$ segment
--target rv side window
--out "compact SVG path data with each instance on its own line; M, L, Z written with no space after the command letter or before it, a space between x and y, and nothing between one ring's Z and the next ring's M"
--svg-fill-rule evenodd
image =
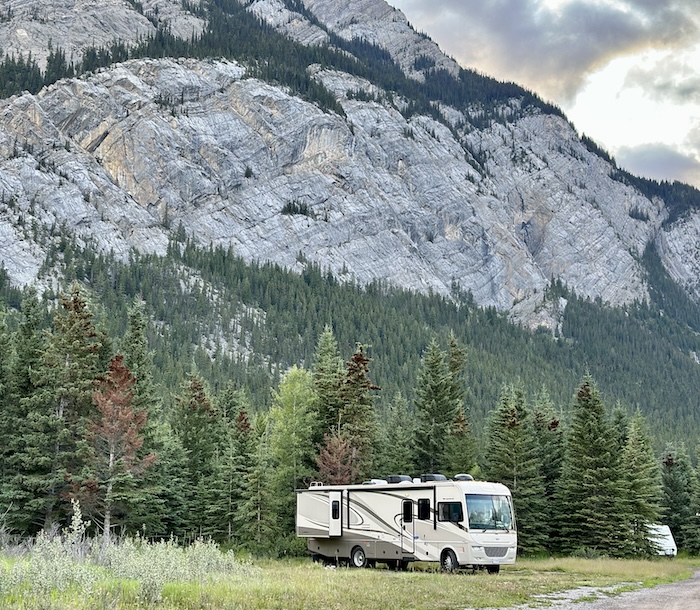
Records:
M332 519L336 520L340 518L340 502L336 500L332 502Z
M430 499L418 499L418 514L417 516L419 520L430 520Z
M438 521L461 522L463 519L462 504L458 502L442 502L438 504Z
M413 518L413 504L411 500L404 500L402 505L403 513L403 522L406 523L412 522Z

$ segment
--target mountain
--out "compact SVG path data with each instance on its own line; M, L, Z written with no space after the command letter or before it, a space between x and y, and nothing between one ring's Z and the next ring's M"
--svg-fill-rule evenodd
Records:
M134 252L165 255L173 232L180 229L202 248L222 246L250 262L270 262L301 273L312 262L338 279L362 286L375 282L425 294L469 293L476 305L494 308L529 327L560 333L571 295L616 307L663 299L655 279L662 276L691 304L700 300L700 193L684 185L651 182L631 176L593 142L578 133L561 111L524 89L460 67L430 39L412 29L403 14L382 0L252 0L169 1L9 0L0 13L0 36L4 51L0 89L11 91L17 65L43 75L28 88L0 101L0 258L11 283L57 289L63 276L53 254L58 240L67 238L128 263ZM567 295L551 298L552 283L567 287ZM651 272L649 252L660 262ZM686 345L682 357L696 361Z

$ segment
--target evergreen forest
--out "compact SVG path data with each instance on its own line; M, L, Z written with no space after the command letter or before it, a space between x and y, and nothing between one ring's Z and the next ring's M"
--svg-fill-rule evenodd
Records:
M655 552L644 532L650 523L669 523L681 548L699 550L700 485L695 467L698 424L693 391L700 386L696 362L698 307L673 289L653 250L644 256L654 289L652 302L616 309L578 297L557 281L551 284L545 298L568 300L560 331L522 329L493 309L481 309L456 288L453 298L416 294L377 284L362 287L341 282L299 255L302 274L268 264L247 264L228 249L198 247L181 228L174 232L166 256L134 254L122 262L59 234L48 237L47 269L59 269L65 281L58 292L14 289L1 273L0 375L0 503L6 531L20 537L67 526L76 499L98 535L109 538L118 532L192 540L205 535L223 544L273 556L303 551L303 543L294 536L295 490L313 481L356 482L391 474L466 473L507 484L513 491L521 553L560 552L630 556ZM591 502L603 523L626 523L627 537L590 522ZM591 471L597 472L593 488L585 489Z
M493 308L480 308L456 284L451 297L417 294L378 283L363 286L342 282L298 253L299 273L268 263L246 263L230 249L198 246L181 227L173 231L166 255L132 253L128 262L71 239L62 229L24 228L48 251L41 276L55 279L46 290L15 288L0 268L0 504L3 532L21 538L67 527L78 502L96 537L136 534L152 539L173 536L188 542L206 536L228 547L274 556L304 552L304 544L294 536L295 490L319 479L331 483L358 482L391 474L462 473L507 484L513 492L521 553L604 554L623 557L654 554L647 527L654 523L669 524L681 549L700 552L700 474L697 469L700 309L669 279L652 247L642 257L651 287L650 301L615 309L579 296L554 279L544 295L545 304L566 302L558 328L524 329ZM406 78L384 50L363 40L346 41L330 33L329 46L304 47L257 21L237 0L210 0L188 9L208 20L203 34L180 40L163 27L131 49L121 43L87 50L78 65L69 64L62 49L52 49L43 74L32 57L0 57L0 95L8 96L136 57L228 57L246 64L249 76L279 83L330 112L344 112L332 93L308 75L307 66L316 63L366 77L387 92L411 101L401 112L439 117L436 102L470 109L468 130L531 112L561 113L524 89L463 69L456 79L419 58L415 68L426 70L425 83ZM700 204L698 192L688 186L641 180L616 169L613 177L666 200L673 221ZM287 0L288 7L304 13L301 2ZM302 207L291 206L282 213L304 214Z

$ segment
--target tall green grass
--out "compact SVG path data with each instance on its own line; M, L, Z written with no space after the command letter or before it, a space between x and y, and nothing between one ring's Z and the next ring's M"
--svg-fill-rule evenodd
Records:
M503 567L499 575L489 575L484 570L451 575L439 573L433 564L415 564L409 572L398 572L385 569L329 569L305 559L254 561L221 551L215 544L201 540L183 548L175 540L149 541L138 538L123 539L106 545L99 539L87 539L79 515L68 530L54 535L42 534L32 541L5 546L0 557L0 608L31 610L145 610L298 609L321 608L331 610L378 608L384 610L470 608L504 608L535 601L545 603L540 596L582 587L612 587L612 592L684 579L700 566L700 561L687 559L627 560L569 558L521 560L514 566Z

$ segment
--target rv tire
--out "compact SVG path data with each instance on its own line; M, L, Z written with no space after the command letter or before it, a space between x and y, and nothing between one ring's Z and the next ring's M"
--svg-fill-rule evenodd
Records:
M487 573L492 574L498 574L500 570L500 565L489 565L487 566L486 567Z
M367 567L368 563L367 557L365 552L360 546L356 546L351 550L350 562L352 567L361 568Z
M440 563L442 571L447 573L451 573L456 572L459 566L455 553L451 550L447 549L442 554Z

